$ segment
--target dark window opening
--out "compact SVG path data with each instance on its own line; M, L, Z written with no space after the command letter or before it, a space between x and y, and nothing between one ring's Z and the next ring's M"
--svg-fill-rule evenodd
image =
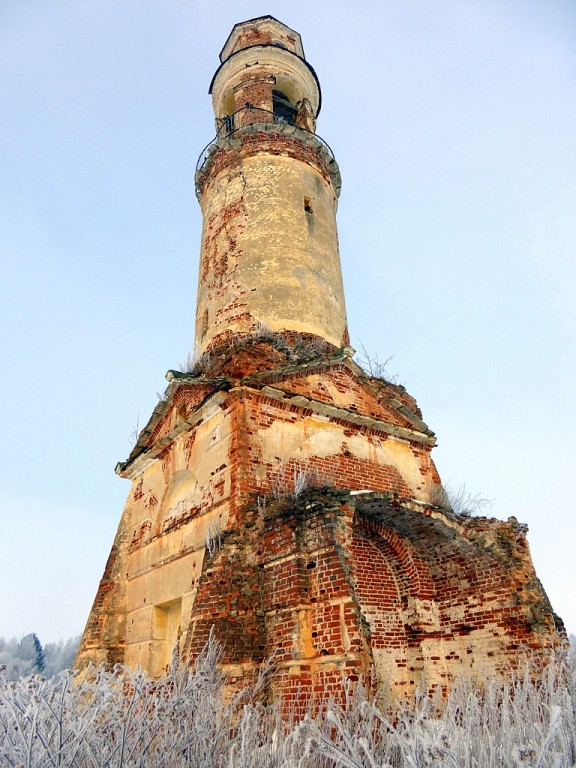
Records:
M202 340L205 336L207 332L208 328L208 309L205 309L202 317L201 334L201 335Z
M304 208L305 212L311 214L313 213L312 202L310 198L305 197L304 200Z
M282 92L274 90L273 93L273 110L275 118L275 122L294 125L297 112L296 108L292 105L286 96Z

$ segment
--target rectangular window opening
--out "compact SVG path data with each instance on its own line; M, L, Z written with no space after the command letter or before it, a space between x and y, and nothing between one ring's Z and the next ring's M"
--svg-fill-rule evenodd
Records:
M154 606L152 656L149 666L152 676L157 677L166 673L172 660L174 652L179 643L181 632L181 620L182 600L179 598Z

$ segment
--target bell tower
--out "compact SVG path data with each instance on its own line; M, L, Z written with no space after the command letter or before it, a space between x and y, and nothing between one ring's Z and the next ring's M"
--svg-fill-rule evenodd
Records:
M320 86L314 70L305 60L300 35L270 16L236 24L220 55L221 64L210 85L218 135L200 155L196 175L196 189L203 216L203 226L195 337L197 355L221 346L227 339L265 328L273 332L287 332L322 339L337 349L347 341L346 316L336 228L336 213L341 177L331 149L314 131L321 102Z
M241 686L266 660L274 659L270 692L291 706L342 694L347 684L357 682L405 695L422 686L445 688L462 673L482 678L510 673L521 646L542 654L561 637L554 625L554 614L532 566L524 527L513 518L505 522L456 514L447 504L431 454L437 440L405 387L367 374L354 362L348 340L335 217L340 184L339 169L327 144L314 132L321 99L317 77L305 59L299 34L268 15L236 25L226 43L211 88L217 134L197 161L196 188L203 219L196 327L196 364L188 371L167 371L168 386L127 459L115 467L132 485L82 639L76 665L125 663L160 677L172 662L193 663L213 631L223 648L222 664L229 686Z

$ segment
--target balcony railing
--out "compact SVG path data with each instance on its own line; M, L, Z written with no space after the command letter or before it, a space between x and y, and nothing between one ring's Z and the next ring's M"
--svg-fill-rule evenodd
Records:
M335 161L334 153L330 147L323 139L313 132L296 124L295 120L266 109L247 103L245 106L222 118L216 136L208 143L199 156L196 166L196 174L200 171L206 162L214 145L220 140L226 138L232 138L249 126L273 124L281 126L293 126L295 130L314 137L315 141L319 143L331 160ZM249 121L245 121L241 118L249 112Z

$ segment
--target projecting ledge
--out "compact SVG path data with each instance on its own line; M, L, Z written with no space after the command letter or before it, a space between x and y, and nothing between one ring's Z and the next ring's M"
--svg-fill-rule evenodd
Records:
M315 413L346 421L352 424L380 431L395 437L417 442L434 447L436 443L436 439L433 433L429 430L425 433L359 414L341 407L309 399L301 395L292 396L279 389L265 385L260 391L265 396L278 401L282 401L300 407L309 409Z
M250 123L232 131L226 136L217 135L204 149L201 153L196 164L195 181L197 198L199 196L210 165L215 155L222 150L232 150L236 152L247 147L252 151L267 151L272 149L269 140L276 138L292 139L295 143L313 149L320 163L324 166L330 177L337 197L340 196L342 181L340 171L332 150L328 144L319 136L312 132L294 125L275 122ZM265 137L259 142L255 142L254 137ZM282 153L286 152L287 147L285 145Z

